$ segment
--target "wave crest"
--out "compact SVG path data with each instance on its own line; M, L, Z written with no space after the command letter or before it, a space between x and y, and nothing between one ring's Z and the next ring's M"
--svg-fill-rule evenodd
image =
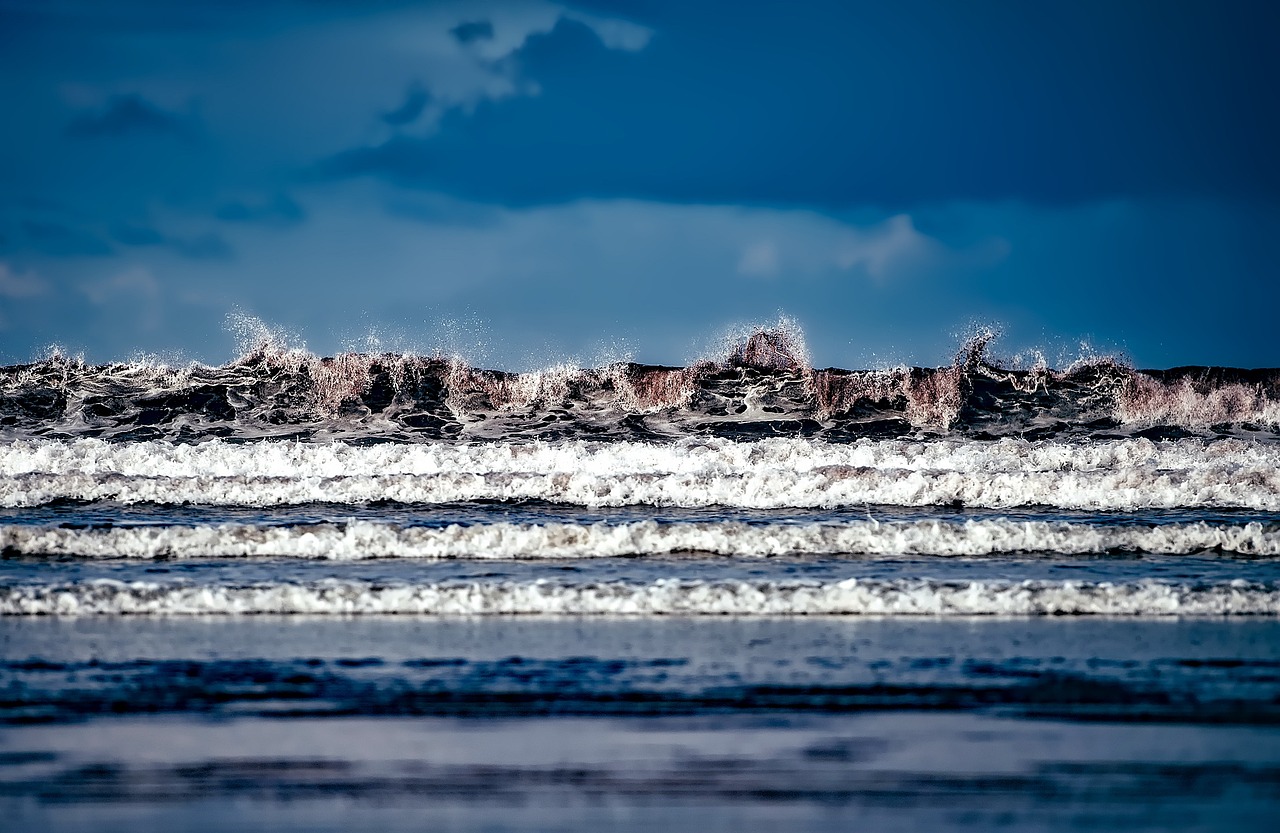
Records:
M211 437L397 440L600 437L619 439L654 439L701 435L747 438L796 433L839 442L862 438L954 435L972 437L1110 437L1140 434L1161 437L1233 433L1274 435L1280 428L1280 371L1207 368L1137 371L1111 358L1095 359L1055 371L1041 360L1028 370L1004 366L988 352L994 333L983 330L966 342L950 365L869 370L813 369L799 328L785 319L778 326L745 331L717 356L681 368L621 362L591 369L562 365L524 374L477 368L454 356L351 352L319 358L272 331L253 332L243 355L225 366L175 366L146 362L94 366L58 353L31 364L0 368L0 439L40 436L194 441Z

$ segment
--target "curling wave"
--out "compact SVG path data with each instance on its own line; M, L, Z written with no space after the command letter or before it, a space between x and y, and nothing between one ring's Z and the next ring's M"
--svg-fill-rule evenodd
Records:
M1280 371L1201 367L1138 371L1107 357L1054 371L1042 362L1029 369L1009 368L987 353L993 334L985 331L963 346L950 366L864 370L811 368L801 332L790 324L751 331L717 357L682 368L622 362L596 368L561 367L521 374L479 369L453 357L349 353L324 358L264 338L228 365L175 367L146 363L91 365L58 354L36 363L0 368L0 439L96 437L127 441L157 439L194 443L211 437L418 442L446 439L669 439L693 435L752 439L780 434L810 436L840 443L861 438L953 435L978 438L1013 436L1041 438L1244 434L1274 439L1280 428Z
M242 525L148 526L89 529L14 525L0 526L0 549L7 557L64 557L154 559L228 558L291 558L343 561L389 558L452 559L561 559L667 555L691 552L728 556L869 555L983 556L1019 553L1082 555L1122 552L1179 555L1212 552L1267 558L1280 556L1280 529L1257 522L1219 525L1202 522L1136 526L1106 526L1084 523L991 519L960 522L939 520L800 524L756 524L737 522L542 524L500 523L432 528L359 521L278 526Z

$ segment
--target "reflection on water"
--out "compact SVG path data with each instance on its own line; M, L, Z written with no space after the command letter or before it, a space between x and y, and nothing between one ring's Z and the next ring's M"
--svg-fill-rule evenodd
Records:
M447 829L671 830L1005 829L1268 830L1280 803L1280 624L1272 618L1199 620L1105 619L437 619L416 617L143 619L14 619L0 637L0 812L19 829L100 830L172 829L371 830Z

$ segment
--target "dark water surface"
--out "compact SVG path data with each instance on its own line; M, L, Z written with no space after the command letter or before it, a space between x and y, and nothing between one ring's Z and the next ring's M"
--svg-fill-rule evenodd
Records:
M878 829L1012 829L1266 830L1280 807L1280 625L1273 619L922 619L882 618L454 619L403 617L103 618L10 620L4 631L0 804L15 829L457 829L710 828L829 830L856 824Z

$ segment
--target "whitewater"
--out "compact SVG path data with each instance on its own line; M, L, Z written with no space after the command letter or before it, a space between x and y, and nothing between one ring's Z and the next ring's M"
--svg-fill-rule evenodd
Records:
M1199 367L1144 371L1108 357L1059 368L998 360L984 332L942 367L814 368L796 326L755 328L686 368L623 363L516 373L472 367L454 355L346 354L324 357L264 337L226 365L92 364L60 354L0 369L0 813L25 829L420 829L424 817L447 829L495 829L513 804L557 830L687 827L696 811L703 829L832 829L832 813L849 808L890 829L906 807L910 829L1270 829L1280 776L1280 370Z
M812 368L799 329L785 322L746 333L719 355L682 368L624 364L517 374L480 370L445 356L346 354L325 358L263 339L226 366L90 365L60 355L0 370L0 544L8 577L0 588L0 616L309 613L735 615L1280 615L1271 563L1280 553L1280 437L1276 433L1278 375L1267 371L1207 368L1141 372L1107 357L1062 369L1011 367L989 356L990 333L976 335L948 366L864 371ZM538 575L421 575L423 562L545 562ZM641 577L566 575L555 563L650 559L654 570ZM986 561L972 584L937 578L939 559ZM348 574L339 564L380 561L386 586ZM828 570L811 589L791 587L797 562ZM1143 559L1181 559L1178 576L1131 569ZM298 560L332 564L329 575L293 576L285 566ZM1027 561L1082 569L1079 581L1038 573ZM110 563L110 575L88 574L93 562ZM173 565L158 579L155 562Z

